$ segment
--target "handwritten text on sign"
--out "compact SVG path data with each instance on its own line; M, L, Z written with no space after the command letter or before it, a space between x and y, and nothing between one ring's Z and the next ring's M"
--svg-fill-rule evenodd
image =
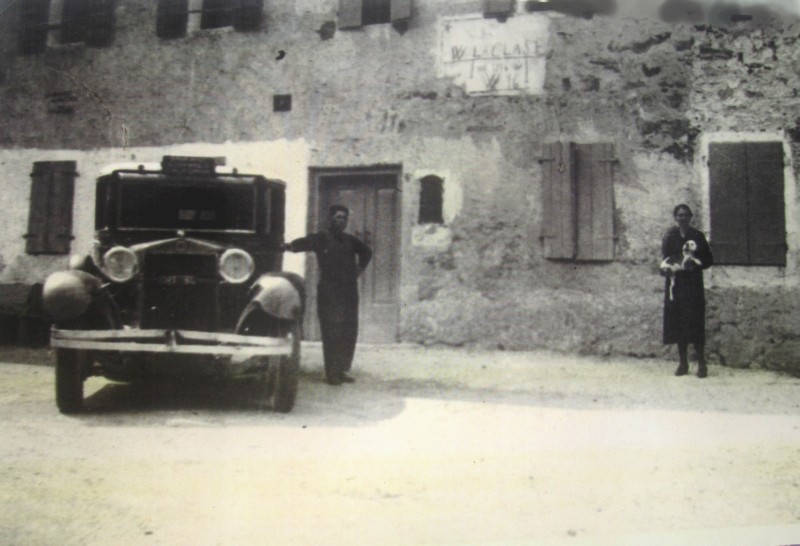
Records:
M469 94L539 94L543 92L548 41L548 18L537 16L510 17L504 24L492 19L476 18L445 18L440 23L439 76L453 78L457 84L464 85Z

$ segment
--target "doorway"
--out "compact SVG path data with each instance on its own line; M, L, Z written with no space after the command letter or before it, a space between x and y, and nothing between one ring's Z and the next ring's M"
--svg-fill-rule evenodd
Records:
M311 174L309 233L327 229L329 207L337 203L348 207L350 214L347 231L369 245L373 251L372 261L359 280L359 341L370 343L391 343L397 340L399 321L400 247L400 214L399 167L382 167L355 169L312 169ZM310 253L306 268L306 276L308 289L305 327L306 339L320 340L319 326L316 311L316 289L318 274L315 257Z

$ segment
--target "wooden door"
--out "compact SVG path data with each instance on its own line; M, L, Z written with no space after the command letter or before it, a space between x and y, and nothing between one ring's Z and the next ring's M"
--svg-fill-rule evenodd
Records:
M316 186L318 194L316 212L316 230L326 229L329 221L329 207L337 203L348 207L350 214L347 231L368 244L373 249L373 259L359 281L360 305L359 341L371 343L390 343L396 341L399 321L399 233L399 197L397 172L375 172L329 173L319 172L316 177ZM307 276L309 283L309 318L306 322L306 338L311 339L320 339L316 314L316 265L310 261Z

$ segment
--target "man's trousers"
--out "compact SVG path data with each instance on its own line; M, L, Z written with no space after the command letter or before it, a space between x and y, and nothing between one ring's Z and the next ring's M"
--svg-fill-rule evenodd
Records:
M332 321L320 320L320 325L322 340L325 374L328 379L334 379L345 372L350 371L355 350L358 330L358 321Z

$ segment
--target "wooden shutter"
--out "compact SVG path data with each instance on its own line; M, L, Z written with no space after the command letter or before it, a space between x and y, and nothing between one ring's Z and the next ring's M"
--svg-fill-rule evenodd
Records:
M188 22L188 0L158 0L156 27L156 33L158 37L167 39L178 38L186 35Z
M50 0L27 0L23 2L19 2L20 10L20 30L18 36L18 49L21 54L35 54L44 52L46 50L49 25L49 16Z
M391 15L390 15L392 23L408 21L411 18L412 0L391 0Z
M748 244L750 263L754 265L786 265L786 247L783 160L784 155L782 143L778 142L746 143L747 181L748 232Z
M362 0L340 0L339 5L339 11L337 20L339 29L345 29L358 28L362 26Z
M749 263L748 246L748 216L746 162L746 148L744 143L715 143L710 145L709 152L710 196L710 236L715 262L719 264L745 264Z
M85 30L85 41L88 46L100 47L110 45L113 39L114 23L114 12L115 0L91 0Z
M605 261L614 260L614 229L613 220L614 210L613 187L613 147L609 144L575 144L575 161L577 204L577 259Z
M545 257L551 259L571 259L575 257L575 191L573 182L572 147L567 143L552 143L545 146L545 157L540 159L543 175L542 198L543 216L542 235Z
M243 32L260 30L263 14L263 0L239 0L239 4L234 13L233 25L235 30Z
M72 237L72 214L76 165L75 161L64 161L60 162L36 162L33 166L28 232L25 236L27 240L26 252L30 254L64 254L69 253Z

